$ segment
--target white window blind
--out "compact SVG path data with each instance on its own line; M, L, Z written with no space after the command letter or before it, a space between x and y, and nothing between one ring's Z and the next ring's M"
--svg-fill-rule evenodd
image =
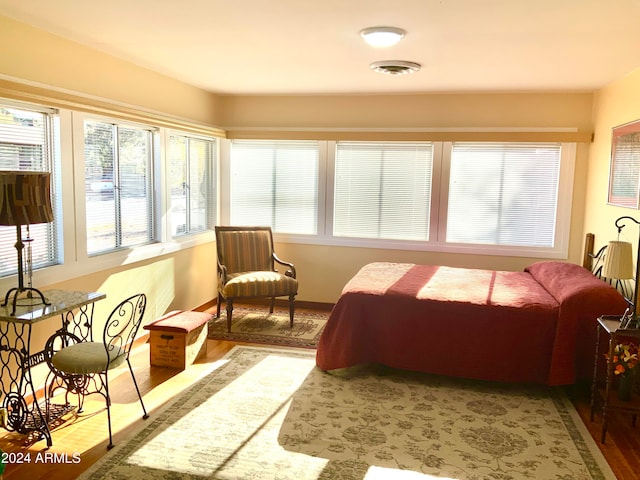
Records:
M55 198L55 181L54 170L55 154L58 137L52 132L57 128L58 118L54 110L17 106L0 103L0 170L46 171L51 172L51 194ZM32 268L36 269L57 263L58 244L55 232L59 211L56 207L56 202L52 200L54 211L54 223L29 225L29 237L33 241L27 242L23 253L26 257L28 248L31 248ZM14 247L17 237L16 226L0 226L0 277L17 273L17 252ZM27 237L27 226L22 226L23 242Z
M230 220L233 225L262 225L271 226L274 232L281 233L313 235L317 233L318 215L319 146L317 141L233 141L231 146L230 169L230 189L231 193Z
M429 220L431 200L433 160L433 145L429 143L375 143L339 142L337 146L335 172L334 218L333 236L385 239L416 240L425 241L429 239Z
M87 120L84 125L85 155L85 182L87 222L87 253L91 255L149 243L153 241L152 192L151 184L152 134L151 129Z
M557 144L507 144L485 143L453 143L450 174L446 241L456 243L472 243L476 244L553 247L555 231L561 155L561 146Z
M216 202L215 175L216 140L175 134L170 134L169 139L169 149L168 154L172 233L173 237L196 234L212 228L215 223Z

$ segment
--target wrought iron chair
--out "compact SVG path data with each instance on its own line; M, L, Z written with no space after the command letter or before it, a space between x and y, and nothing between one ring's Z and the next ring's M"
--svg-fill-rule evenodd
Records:
M294 265L279 259L274 250L272 231L270 227L252 227L216 226L218 295L216 316L220 317L221 301L226 300L227 330L231 331L233 303L236 299L261 298L271 298L269 313L273 313L275 298L285 296L289 298L290 327L293 326L295 303L298 287ZM286 271L280 274L276 269L276 264L286 267Z
M62 329L49 338L45 347L45 359L51 369L46 381L45 395L46 415L48 419L52 399L56 390L62 388L66 390L65 400L68 405L68 393L76 394L78 398L78 413L83 411L84 398L88 395L96 393L102 395L106 401L109 435L108 450L113 447L110 406L111 398L109 393L108 372L126 362L128 366L143 412L143 420L148 417L129 358L131 349L146 308L146 295L136 294L122 301L111 313L106 321L101 342L93 341L83 342L77 336Z

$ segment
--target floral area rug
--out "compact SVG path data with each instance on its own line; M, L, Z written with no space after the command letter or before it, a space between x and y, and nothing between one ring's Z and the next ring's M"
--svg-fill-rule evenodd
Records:
M330 312L295 312L293 328L290 328L289 313L275 310L273 314L268 313L268 306L251 308L236 307L233 312L231 333L227 333L226 314L223 307L220 317L209 322L208 329L208 338L223 340L284 346L315 348L328 319Z
M214 371L175 398L175 402L160 412L152 412L145 428L127 441L121 442L79 478L86 480L111 479L173 479L328 480L451 479L462 480L499 479L573 480L588 479L616 479L571 405L560 391L503 386L380 369L360 368L331 375L316 368L313 351L238 346L233 349Z

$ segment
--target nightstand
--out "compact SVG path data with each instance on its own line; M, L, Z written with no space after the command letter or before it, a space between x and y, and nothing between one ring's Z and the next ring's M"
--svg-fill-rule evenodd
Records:
M600 404L602 413L602 425L601 442L604 443L607 429L608 414L615 410L631 413L633 425L635 425L637 415L640 411L640 397L634 396L628 401L618 400L612 385L614 376L612 360L615 346L619 343L635 340L636 344L640 343L640 329L620 329L620 316L602 316L597 319L598 324L596 342L593 378L591 392L591 421L593 421L596 408L596 404ZM598 379L598 366L600 359L605 359L605 354L600 349L600 337L602 331L609 336L609 344L604 383Z

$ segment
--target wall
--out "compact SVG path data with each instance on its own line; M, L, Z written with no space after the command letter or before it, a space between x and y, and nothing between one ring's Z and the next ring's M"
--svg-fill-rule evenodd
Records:
M382 135L407 138L520 140L527 139L579 141L578 153L574 185L562 186L574 191L569 254L569 261L581 263L583 241L583 214L588 147L591 131L592 94L588 93L524 93L409 95L295 96L217 96L6 18L0 17L0 71L3 77L50 88L53 96L69 91L93 97L155 111L209 125L229 127L231 136L281 135L320 138L325 135L335 138L338 133L344 138L378 138ZM339 247L281 244L277 248L283 257L296 263L301 277L300 301L335 302L344 283L361 266L371 261L383 260L517 270L537 259ZM57 285L62 288L108 289L109 300L102 303L112 305L120 293L116 285L137 285L141 278L153 280L149 286L155 294L167 290L168 297L150 313L150 318L166 308L191 308L213 298L215 255L210 244L152 262L99 272Z
M115 113L124 112L153 120L162 117L176 119L176 122L211 128L219 122L218 97L213 94L43 31L0 15L0 94L10 94L11 98L26 99L43 97L73 108L77 101L80 109L87 105L97 110L113 108ZM210 244L144 263L133 264L132 268L124 267L95 273L60 284L43 287L105 291L109 298L101 303L105 308L113 306L123 294L142 286L150 293L161 295L162 299L150 303L147 318L150 319L164 312L165 308L192 308L210 300L216 285L209 271L193 268L194 265L215 265L215 251Z
M98 291L106 294L106 298L97 302L94 307L94 332L102 332L104 321L118 302L135 293L142 292L147 295L147 306L143 320L143 324L149 323L169 311L177 309L188 310L206 303L216 296L216 278L215 274L216 256L214 244L208 244L123 267L91 273L65 282L48 285L34 285L43 290L54 289L89 291ZM33 326L31 345L35 348L42 348L48 337L60 327L60 316L55 316ZM47 371L46 365L42 364L32 370L35 386L44 384ZM141 328L138 337L143 335L147 332ZM100 340L99 334L95 339Z
M224 96L220 98L223 125L229 138L275 137L279 138L370 139L400 140L406 139L516 141L533 140L578 141L574 184L561 187L573 190L573 205L570 234L569 262L582 263L584 239L583 232L583 216L588 148L591 137L592 93L499 93L492 94L382 95L340 96ZM348 279L364 264L375 261L426 263L477 268L520 270L537 259L531 258L449 254L421 251L382 250L378 249L281 244L278 248L279 256L295 263L300 279L299 300L334 302Z
M591 232L595 234L596 249L617 237L617 230L614 224L616 219L622 216L631 216L640 221L640 216L635 209L607 205L612 128L633 121L640 120L640 69L638 69L598 91L594 98L593 120L594 128L594 140L589 151L589 162L586 183L585 212L584 232ZM638 237L638 227L631 222L623 231L621 239L637 245Z
M14 78L36 85L43 85L56 90L55 94L78 92L92 99L103 99L151 111L161 112L167 115L209 125L218 125L218 97L213 94L70 41L0 15L0 78L10 79Z
M150 119L171 118L176 120L173 124L189 124L210 129L219 123L218 97L210 93L42 31L0 16L0 95L22 100L36 101L43 98L59 106L78 104L81 109L88 105L93 112L109 109ZM147 261L87 274L69 281L48 285L36 284L41 289L55 288L104 292L108 297L96 304L96 319L104 318L118 302L131 294L142 291L150 297L144 321L149 322L171 309L190 309L206 303L215 297L215 245L208 244ZM33 335L33 345L41 346L49 335L58 327L61 319L55 318L35 325Z
M585 232L595 232L597 246L615 236L614 220L621 215L638 213L632 210L606 206L611 127L640 118L640 70L601 90L595 97L590 93L504 93L482 94L308 96L218 96L64 39L0 16L0 97L8 92L16 98L36 100L42 96L69 104L88 105L95 109L111 107L118 111L150 113L149 118L171 118L208 127L227 127L231 138L260 137L339 139L528 140L578 141L574 184L561 186L574 192L568 261L581 264ZM133 292L143 291L150 296L145 322L149 322L169 310L194 308L215 298L215 245L207 244L150 260L92 273L63 282L38 287L101 291L108 297L96 305L96 318L103 318L117 302ZM517 270L538 259L530 258L445 254L432 252L320 246L297 244L277 244L277 250L281 257L296 264L301 284L299 301L335 302L344 284L361 266L373 261L428 263L477 268ZM57 318L35 326L33 345L40 345L60 325ZM39 369L35 378L37 385L46 371ZM633 241L638 231L628 228ZM595 143L589 144L595 124Z
M262 128L309 129L334 131L338 129L364 130L368 129L411 130L433 130L447 133L449 137L452 131L489 130L498 131L504 136L505 130L513 132L535 130L539 132L554 129L572 127L582 134L582 139L588 139L592 131L590 114L592 98L591 93L506 93L478 94L359 95L291 96L221 96L220 101L222 126L233 135L241 135L241 129Z

